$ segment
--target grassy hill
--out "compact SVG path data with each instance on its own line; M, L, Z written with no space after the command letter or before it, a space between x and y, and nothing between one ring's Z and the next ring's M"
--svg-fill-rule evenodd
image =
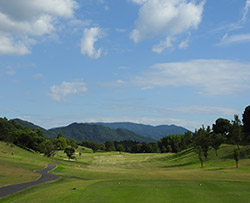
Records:
M142 136L149 137L156 140L160 140L162 137L174 134L183 134L188 131L188 130L182 127L174 125L167 125L153 126L149 125L139 124L128 122L117 122L115 123L97 123L95 124L103 125L112 129L116 129L121 128L126 129L135 133Z
M249 202L250 196L249 187L250 189L250 146L241 146L241 157L238 170L235 167L235 163L233 159L233 152L234 146L228 145L222 145L217 158L213 150L209 151L208 158L204 163L204 168L200 169L200 164L196 153L191 149L183 151L177 154L133 154L113 152L105 153L92 153L82 147L78 148L76 155L77 161L68 161L66 158L54 157L61 162L53 173L63 175L58 180L29 188L25 190L5 198L1 198L0 202L103 202L147 202L237 202ZM15 154L11 156L11 147L0 141L0 168L1 172L0 181L3 185L13 184L17 178L24 181L38 178L29 176L26 174L32 174L32 170L44 167L45 163L53 160L34 153L25 151L15 146ZM14 171L18 168L18 173L8 172L9 168ZM61 155L65 156L64 152L57 152Z
M73 138L77 141L79 142L85 140L93 141L95 142L102 143L106 141L114 141L131 140L141 142L155 142L156 140L138 135L128 130L119 128L114 130L104 126L100 125L94 125L79 123L73 123L68 126L64 127L56 128L49 130L49 132L57 133L55 134L61 133L67 138Z
M0 187L15 184L26 182L28 182L39 178L39 174L33 173L34 170L38 170L45 167L47 164L53 162L53 160L45 157L37 153L33 153L18 147L12 144L5 143L0 141Z

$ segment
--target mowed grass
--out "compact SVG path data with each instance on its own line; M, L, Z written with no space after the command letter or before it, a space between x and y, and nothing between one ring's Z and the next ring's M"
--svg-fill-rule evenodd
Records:
M60 161L59 167L52 172L62 176L56 181L33 187L1 199L0 201L7 202L236 202L250 202L250 146L241 147L241 153L240 168L236 170L233 158L233 146L224 144L218 152L220 156L216 157L213 150L209 150L209 158L204 163L204 168L200 169L200 164L197 156L192 150L188 150L175 154L134 154L113 152L105 153L90 153L90 150L83 150L82 146L78 149L76 155L77 161L71 161L57 156L55 159ZM66 157L62 151L57 153ZM28 160L32 160L31 156ZM78 153L81 152L81 157ZM35 154L35 156L42 156Z

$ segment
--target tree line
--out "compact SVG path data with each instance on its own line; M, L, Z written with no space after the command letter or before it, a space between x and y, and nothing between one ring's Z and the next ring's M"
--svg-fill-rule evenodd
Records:
M167 152L176 153L191 147L195 149L195 153L196 152L201 163L201 167L203 167L203 163L208 157L208 153L209 149L213 148L217 157L218 151L222 143L236 145L233 154L237 166L239 160L240 152L239 154L240 145L246 145L250 144L250 106L247 106L242 116L242 121L240 120L238 115L234 115L234 119L231 121L227 119L223 118L218 118L212 126L205 127L204 125L198 129L193 133L189 131L182 135L172 135L166 136L161 139L156 143L141 143L133 141L126 141L114 142L108 141L102 144L89 141L84 141L79 144L81 145L90 148L95 152L100 151L116 151L134 153L165 153Z
M237 164L239 160L239 154L240 145L245 145L250 144L250 106L246 107L242 117L242 122L236 114L233 121L223 118L218 118L212 126L207 127L203 126L198 129L196 129L194 133L188 131L183 135L170 135L164 137L155 143L142 143L134 141L121 141L117 142L107 141L103 143L98 143L91 141L81 141L80 145L90 148L95 152L100 151L114 151L134 153L165 153L167 152L176 153L189 148L193 147L198 155L198 156L203 167L203 161L208 158L208 152L212 147L215 151L216 157L218 154L218 150L223 143L232 144L236 146L234 150L234 158ZM25 149L32 150L42 153L49 157L54 155L56 150L63 150L69 158L73 158L73 155L78 145L74 139L66 139L60 132L56 138L50 139L45 137L41 129L32 129L28 127L24 127L15 121L4 118L0 118L0 141L5 141L16 145Z

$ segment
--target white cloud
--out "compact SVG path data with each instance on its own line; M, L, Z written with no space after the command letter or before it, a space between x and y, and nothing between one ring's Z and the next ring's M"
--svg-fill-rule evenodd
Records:
M224 45L236 43L249 42L250 42L250 33L246 33L248 34L241 34L228 36L230 35L226 34L225 34L218 45Z
M245 6L243 10L242 19L242 21L245 21L249 10L250 4L250 0L246 0L246 2Z
M94 27L87 29L87 27L84 31L81 41L81 52L83 55L87 55L86 54L90 57L96 59L100 57L102 52L101 48L97 49L94 47L96 42L98 41L98 39L102 38L103 34L103 30L98 27Z
M31 53L26 43L22 41L16 41L16 42L10 37L6 36L2 34L0 34L0 54L12 54L23 55Z
M153 52L160 53L166 48L172 47L173 46L172 42L176 39L174 38L168 37L167 36L165 40L160 42L159 44L154 46L152 49Z
M135 3L140 4L140 5L148 1L149 0L129 0Z
M68 95L72 95L81 94L87 92L87 88L85 83L80 81L76 81L72 82L61 82L63 83L59 85L55 85L50 88L50 92L48 94L51 98L52 99L59 102L60 101L64 101Z
M190 38L189 40L190 36L190 32L188 36L184 41L183 39L182 43L181 41L178 47L180 48L178 49L184 49L188 47L189 45Z
M131 32L130 36L132 40L136 43L140 41L145 39L164 35L168 37L172 37L187 31L191 29L196 29L200 23L202 19L203 8L205 3L205 0L200 1L200 3L196 4L196 1L180 0L130 0L133 2L141 5L139 12L139 16L135 23L136 28Z
M7 1L0 1L0 28L1 38L6 39L0 41L1 50L0 54L13 54L22 55L30 53L29 45L32 45L32 43L27 43L28 39L29 39L35 36L43 36L47 34L50 34L56 30L56 25L58 22L58 18L72 18L74 15L74 11L78 6L75 0L17 0L9 0Z
M152 67L149 71L140 76L135 77L131 82L134 85L142 87L144 89L159 87L173 86L178 87L187 86L192 87L199 91L199 93L214 96L224 95L237 93L239 91L243 91L250 88L250 64L246 63L236 62L228 60L192 60L194 61L183 62L169 63L157 64Z

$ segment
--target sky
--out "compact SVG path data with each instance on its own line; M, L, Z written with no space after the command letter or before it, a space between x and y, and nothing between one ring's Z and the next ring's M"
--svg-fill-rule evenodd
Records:
M220 117L232 120L235 113L241 116L250 99L250 0L219 0L215 1L197 0L34 0L0 0L0 117L19 118L29 121L48 129L54 127L67 125L73 122L133 122L152 125L173 124L192 130L198 129L203 125L211 125Z

